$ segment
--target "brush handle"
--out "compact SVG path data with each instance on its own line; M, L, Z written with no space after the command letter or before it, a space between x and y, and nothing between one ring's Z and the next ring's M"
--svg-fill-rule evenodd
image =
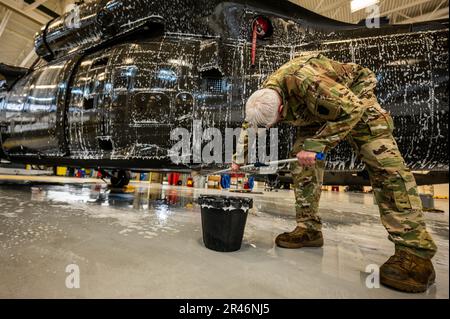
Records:
M297 162L298 161L297 157L292 159L284 160L273 162L267 164L263 163L257 163L241 167L241 170L244 170L254 168L259 168L268 167L272 165L277 165L288 164L293 162ZM324 153L317 153L316 158L316 160L320 161L324 161L326 158L326 154ZM231 169L228 169L224 170L213 173L213 175L215 175L232 172L231 171Z

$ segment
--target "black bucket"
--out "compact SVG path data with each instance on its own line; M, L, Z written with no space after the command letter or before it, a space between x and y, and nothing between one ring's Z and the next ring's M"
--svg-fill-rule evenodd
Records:
M244 233L248 212L253 206L253 201L251 198L218 196L201 196L198 201L201 207L201 211L203 235L203 242L208 249L221 252L231 252L240 250Z

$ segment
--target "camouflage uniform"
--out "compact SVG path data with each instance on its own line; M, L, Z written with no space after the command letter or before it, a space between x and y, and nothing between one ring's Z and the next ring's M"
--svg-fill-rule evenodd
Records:
M297 140L292 153L293 158L301 151L320 152L327 152L346 138L365 164L369 173L375 196L380 208L382 222L389 233L389 239L394 242L398 249L404 249L422 257L429 258L433 257L437 248L426 229L420 200L414 176L406 165L393 136L394 125L390 114L381 108L374 93L377 83L375 73L354 63L340 63L329 59L322 55L316 55L312 57L301 57L293 60L282 67L268 78L262 87L276 90L283 98L284 107L282 116L283 122L300 127ZM318 162L314 168L301 167L297 162L291 166L295 189L297 220L299 226L315 230L321 230L321 221L318 215L318 211L325 166L324 162ZM245 129L240 138L240 149L246 151L248 147ZM249 127L248 123L244 123L244 129Z

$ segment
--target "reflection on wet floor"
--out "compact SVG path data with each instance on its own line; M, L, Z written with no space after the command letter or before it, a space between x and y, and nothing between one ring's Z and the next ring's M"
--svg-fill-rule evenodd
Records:
M381 265L394 250L380 221L378 209L371 194L339 193L324 192L321 203L321 213L324 223L325 247L321 249L285 250L275 247L274 240L277 234L295 228L294 192L284 191L254 195L254 207L249 216L241 252L222 254L207 250L202 244L200 209L195 200L202 194L224 194L219 191L146 184L133 184L125 190L111 189L104 184L28 185L0 185L0 297L137 297L246 298L250 297L295 298L341 298L409 298L418 296L398 293L385 288L370 290L364 286L366 266L372 264ZM438 274L438 283L428 294L420 295L421 298L448 298L448 201L437 201L437 208L445 210L444 214L426 214L428 226L440 249L434 261ZM72 263L79 264L85 276L84 286L78 291L69 291L57 283L64 282L66 265Z
M135 187L131 186L124 189L114 189L102 184L94 185L69 185L53 186L50 188L43 186L35 186L31 187L31 201L49 201L73 203L86 203L97 204L103 206L110 206L140 210L146 210L161 205L166 205L172 207L179 207L192 206L194 201L193 197L194 189L168 189L160 187Z

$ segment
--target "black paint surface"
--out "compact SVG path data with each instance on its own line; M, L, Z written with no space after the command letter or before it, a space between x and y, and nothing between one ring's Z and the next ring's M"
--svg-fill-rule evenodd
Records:
M204 1L180 0L176 1L116 0L95 2L81 6L82 25L79 29L66 28L63 17L52 21L36 39L36 51L48 61L19 81L7 95L0 98L1 147L11 160L32 163L114 168L159 169L184 169L170 162L168 151L175 142L170 141L170 131L178 126L192 129L193 120L202 120L204 127L237 128L242 123L246 98L259 87L268 75L293 57L312 51L319 51L332 58L345 62L355 62L373 69L379 78L378 96L381 105L393 114L397 127L395 134L408 165L417 170L448 170L448 22L428 23L411 26L385 26L378 30L346 24L324 18L286 1ZM251 67L251 24L259 14L271 19L274 31L270 38L258 41L256 67ZM355 170L363 168L344 142L330 156L329 169L341 171ZM280 127L280 158L287 158L294 134L292 128Z

